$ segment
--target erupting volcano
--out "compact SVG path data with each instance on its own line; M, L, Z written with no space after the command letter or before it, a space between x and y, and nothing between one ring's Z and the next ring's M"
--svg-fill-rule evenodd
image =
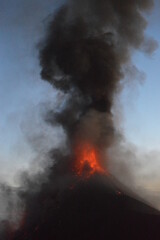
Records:
M22 225L13 233L12 240L104 240L108 239L143 240L160 240L160 218L155 210L134 199L134 194L130 192L128 196L124 187L108 173L107 163L112 161L112 156L108 154L110 148L120 135L116 128L112 108L115 97L122 87L126 69L131 67L131 53L136 50L154 49L154 41L146 37L144 33L147 23L144 17L144 12L150 10L153 4L153 0L68 0L55 14L49 25L45 39L40 45L40 50L39 54L42 78L50 83L61 95L64 99L57 109L51 109L46 112L45 120L49 124L63 129L66 140L59 149L52 149L46 157L50 159L49 167L42 173L37 174L34 179L26 179L24 189L19 190L19 195L23 203L25 214ZM3 239L11 240L11 237L3 237Z

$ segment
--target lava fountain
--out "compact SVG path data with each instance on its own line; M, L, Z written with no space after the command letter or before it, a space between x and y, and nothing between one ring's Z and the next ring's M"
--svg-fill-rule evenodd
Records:
M75 170L78 176L83 176L87 177L87 178L96 173L102 174L106 174L107 172L107 170L102 167L100 163L100 156L99 152L97 148L91 144L87 143L80 143L76 149L76 155Z

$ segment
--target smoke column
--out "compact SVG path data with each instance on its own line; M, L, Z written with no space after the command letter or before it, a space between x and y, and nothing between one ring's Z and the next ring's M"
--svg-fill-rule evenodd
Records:
M47 113L46 120L49 124L62 126L67 136L67 149L50 152L50 157L53 161L53 165L49 170L46 177L39 175L35 177L34 181L27 179L25 190L19 193L25 204L25 211L24 216L20 225L20 229L13 238L14 240L23 239L37 240L46 239L65 239L63 233L59 233L66 230L61 227L61 221L65 215L64 209L58 210L59 206L63 202L66 197L64 193L66 188L71 188L76 182L73 167L75 159L75 152L89 144L98 149L100 165L104 167L106 160L105 152L111 145L116 137L116 129L113 123L112 106L115 95L119 90L119 85L125 74L124 68L131 60L131 55L134 50L150 51L155 49L155 45L154 41L148 40L145 36L144 32L147 24L143 14L151 9L153 5L153 0L148 0L68 0L66 4L59 9L49 25L46 38L41 44L40 53L41 77L52 85L59 91L63 92L66 101L60 108ZM39 180L41 184L36 184ZM96 151L92 154L97 155ZM101 169L98 165L97 169ZM98 190L97 195L100 194Z
M105 149L112 143L115 133L115 129L113 125L112 108L113 99L119 87L119 82L123 79L124 73L124 65L130 61L130 55L134 49L154 49L154 42L146 39L144 33L147 24L142 14L143 11L147 11L153 6L153 1L149 0L145 1L117 1L94 0L80 1L70 1L58 11L54 19L50 24L46 40L40 52L40 63L42 67L41 76L56 88L69 95L64 107L59 113L54 115L51 121L61 124L67 133L69 143L71 150L76 141L82 142L88 141L96 145L101 149Z

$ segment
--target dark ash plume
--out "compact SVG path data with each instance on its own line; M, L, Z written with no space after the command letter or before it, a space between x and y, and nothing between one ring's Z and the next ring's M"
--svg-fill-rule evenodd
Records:
M144 1L137 0L135 1L99 0L78 1L70 1L58 11L54 19L50 24L47 37L40 52L40 61L42 68L41 74L42 78L48 81L56 88L70 94L70 98L62 112L54 116L54 121L61 123L69 135L69 141L72 141L76 134L77 130L81 128L81 118L84 121L86 115L94 115L89 113L91 110L95 115L99 112L107 112L109 119L105 130L103 120L97 124L103 126L99 133L100 138L103 138L104 146L109 142L108 137L111 141L114 134L114 127L111 121L112 117L111 109L114 95L118 90L120 80L123 78L123 67L130 59L130 55L134 49L146 49L147 42L150 46L147 49L154 49L155 45L154 41L147 40L143 34L147 24L142 14L142 11L148 11L152 6L154 2L150 0ZM103 132L110 132L109 136ZM107 118L103 118L105 123ZM93 128L97 128L96 123ZM95 138L96 144L99 144Z

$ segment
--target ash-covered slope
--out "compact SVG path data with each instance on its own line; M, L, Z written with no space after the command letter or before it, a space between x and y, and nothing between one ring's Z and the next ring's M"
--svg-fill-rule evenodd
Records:
M14 236L14 240L45 240L90 240L123 239L131 240L134 239L147 240L160 239L160 217L159 212L155 210L143 203L131 197L120 191L112 181L108 177L98 176L93 176L91 179L79 181L73 188L68 188L61 193L61 195L48 195L44 202L40 201L40 200L36 202L36 208L34 211L35 213L37 209L41 210L38 218L37 219L32 215L27 218L30 222L23 226Z

